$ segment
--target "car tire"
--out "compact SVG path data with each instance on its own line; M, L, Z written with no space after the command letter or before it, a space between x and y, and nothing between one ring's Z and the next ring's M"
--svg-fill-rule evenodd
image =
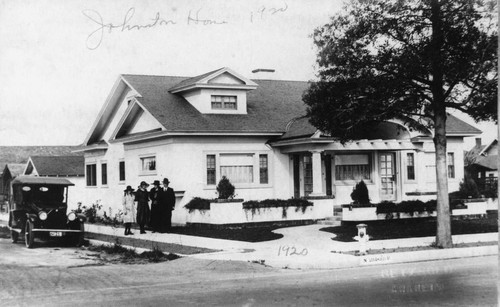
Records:
M19 238L19 233L13 230L11 230L11 235L12 243L17 243L17 242Z
M25 244L27 248L33 248L34 246L34 241L33 222L32 222L28 220L26 223L25 236Z

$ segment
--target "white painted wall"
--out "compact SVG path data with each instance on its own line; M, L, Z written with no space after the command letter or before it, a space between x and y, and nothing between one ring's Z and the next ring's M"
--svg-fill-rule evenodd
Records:
M103 205L103 209L112 208L113 212L121 208L121 200L125 187L130 184L135 190L142 180L151 183L155 180L161 180L166 177L171 181L170 186L177 191L185 191L184 197L177 199L176 209L173 214L173 223L185 223L187 217L182 207L194 197L213 198L217 197L215 184L210 186L206 184L206 155L221 153L254 153L256 161L254 165L254 173L258 171L258 154L268 154L269 184L256 183L252 184L234 184L236 188L236 198L241 198L245 200L259 200L271 198L288 199L294 194L290 189L288 169L288 155L284 155L265 145L266 137L252 138L235 137L231 138L203 137L178 137L174 139L167 139L140 144L128 145L124 146L118 143L112 143L106 152L86 153L86 164L97 163L97 187L85 187L86 193L86 202L90 204L98 202ZM156 156L157 171L147 174L141 174L140 158L149 155ZM100 163L107 162L108 178L108 184L104 186L101 183L101 170ZM119 182L119 162L122 158L125 162L126 178L125 182ZM218 170L217 183L220 178L220 171Z

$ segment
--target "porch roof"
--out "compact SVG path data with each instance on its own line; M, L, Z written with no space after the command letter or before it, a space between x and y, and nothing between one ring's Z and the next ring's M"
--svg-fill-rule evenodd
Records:
M421 150L421 145L413 143L409 140L400 140L394 139L384 140L380 139L370 140L365 139L348 142L343 144L330 138L310 139L312 138L305 138L301 139L297 139L285 141L281 141L273 144L272 145L276 147L284 147L282 150L283 153L308 151L312 150L333 151L366 151L395 150Z

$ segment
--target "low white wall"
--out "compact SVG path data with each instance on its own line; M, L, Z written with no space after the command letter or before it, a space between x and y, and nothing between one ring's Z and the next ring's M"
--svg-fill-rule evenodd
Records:
M378 220L382 220L386 218L386 214L376 214L376 207L356 208L351 209L347 207L342 207L342 221L361 221ZM497 200L493 201L494 200L488 199L490 200L469 202L464 204L468 207L465 209L452 209L452 216L477 215L485 215L488 208L492 208L496 205L498 208L498 204ZM409 218L413 218L428 217L429 215L427 212L421 213L416 212L412 215L405 213L399 213L399 219ZM436 216L436 212L432 212L430 216ZM396 214L392 215L397 218Z
M243 202L213 203L210 204L210 210L193 210L190 214L186 208L186 223L200 223L221 225L226 224L253 223L262 222L284 221L309 220L323 219L333 215L334 199L317 199L315 200L309 200L315 205L306 207L303 213L301 207L279 207L259 208L252 211L251 209L243 209ZM285 209L286 214L283 213Z
M467 215L484 215L486 214L487 206L487 202L485 201L475 201L473 202L468 202L464 204L468 207L465 209L456 209L452 210L452 215L456 216Z

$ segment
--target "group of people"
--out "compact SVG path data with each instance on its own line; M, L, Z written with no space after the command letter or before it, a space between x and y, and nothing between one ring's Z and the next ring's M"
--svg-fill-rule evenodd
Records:
M173 189L169 187L169 180L164 178L161 185L159 180L156 180L152 183L153 187L148 191L149 184L142 180L136 192L130 185L124 190L123 205L123 220L125 227L125 235L132 235L131 228L133 222L139 225L141 234L146 233L145 228L147 225L151 228L153 233L157 232L162 233L170 231L171 227L171 222L172 212L175 206L175 194ZM151 207L148 205L151 200Z

